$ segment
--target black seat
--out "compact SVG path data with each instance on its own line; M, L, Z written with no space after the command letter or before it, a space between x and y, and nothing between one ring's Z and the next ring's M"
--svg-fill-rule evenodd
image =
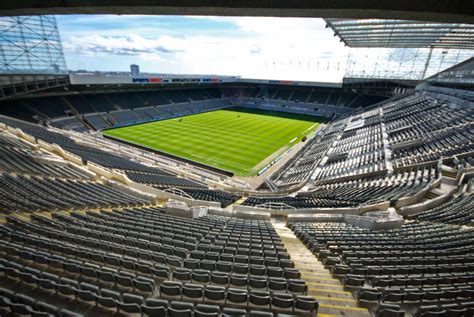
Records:
M248 279L247 275L239 274L232 274L230 278L230 284L234 285L235 286L247 286L248 280Z
M155 265L155 266L150 268L152 275L155 277L163 279L168 279L169 277L169 272L168 268Z
M237 289L229 288L227 289L226 298L226 302L228 301L234 303L247 303L248 297L247 291L243 289Z
M251 276L249 281L249 285L251 288L258 289L263 289L267 288L267 280L265 277L261 277L257 276L258 277L252 276Z
M289 309L293 309L294 303L294 299L293 295L284 293L273 293L272 296L272 306L280 308Z
M198 304L195 309L194 312L194 316L197 317L218 317L220 313L220 309L219 306L202 304Z
M401 317L405 316L405 311L401 310L399 305L388 304L382 303L377 309L374 314L378 317Z
M229 280L229 276L227 273L215 272L211 274L211 282L215 284L221 285L225 285L229 284L230 278Z
M222 312L222 316L229 317L246 317L247 315L247 311L244 309L237 309L226 307L224 307Z
M289 280L288 285L288 292L290 292L300 294L306 294L308 289L307 285L301 280Z
M304 311L308 311L312 312L317 313L319 307L318 302L314 298L306 296L297 296L295 302L295 306L294 304L295 309L299 309Z
M193 270L192 275L192 280L196 282L203 283L209 283L210 279L210 275L209 271L203 270Z
M382 294L378 291L375 289L363 289L363 288L358 291L358 300L364 302L378 302Z
M167 313L168 303L168 301L159 299L147 299L145 303L141 305L141 309L143 313L149 316L154 317L165 317Z
M134 294L124 293L122 296L122 301L117 302L119 309L122 311L130 313L141 313L141 306L144 302L143 297Z
M122 276L123 272L121 272L121 274L116 275L116 281L119 286L127 288L133 288L134 286L133 280L132 278L127 276Z
M154 280L146 278L140 277L137 279L133 280L135 288L140 291L147 293L152 293L154 290Z
M204 293L205 298L212 301L220 301L225 299L225 288L216 286L205 286Z
M194 307L192 303L182 302L173 301L168 309L168 313L169 317L192 317L194 309Z
M287 283L286 279L280 278L270 278L268 281L268 288L273 291L286 291L287 287Z
M11 303L10 305L10 309L11 309L13 313L20 315L32 315L34 310L33 309L31 306L19 303Z
M88 302L94 302L96 301L96 297L97 295L91 291L87 290L77 289L73 289L75 290L76 298Z
M116 308L117 306L117 302L121 300L121 296L120 293L110 290L106 289L102 289L101 288L100 293L97 297L97 303L102 306L104 307L111 308Z
M181 281L190 281L191 279L191 272L187 270L177 269L178 270L174 271L172 275L174 280L175 279Z
M44 312L50 314L54 316L58 315L59 313L58 307L55 307L57 306L41 301L39 301L35 303L34 308L35 311ZM38 312L34 312L33 315L38 315Z
M202 286L201 285L185 284L182 288L182 295L189 298L198 299L202 299L204 295L204 291Z
M167 296L172 296L174 297L183 295L182 294L182 285L180 282L166 281L161 284L160 285L160 296L166 295Z
M273 313L272 312L268 312L262 311L251 310L248 315L250 317L273 317Z
M249 295L249 303L251 303L257 306L268 306L270 307L271 302L270 293L261 291L251 291Z

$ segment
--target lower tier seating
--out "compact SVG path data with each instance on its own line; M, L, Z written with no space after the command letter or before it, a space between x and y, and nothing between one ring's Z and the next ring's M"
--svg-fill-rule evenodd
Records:
M379 316L402 316L410 310L415 316L472 316L474 292L474 229L448 225L422 222L406 222L401 228L384 231L375 231L359 228L343 223L296 223L288 225L297 236L334 275L340 278L346 287L355 291L360 302L379 304Z
M315 208L338 207L351 207L355 205L351 202L349 202L342 200L337 200L323 199L308 197L278 197L270 198L272 197L264 198L254 197L250 197L245 200L241 205L250 206L257 206L271 203L274 204L284 204L297 209L302 208Z
M164 214L163 210L155 208L142 208L119 211L109 211L65 214L56 212L51 219L40 216L32 216L29 222L8 215L6 224L0 226L0 314L33 314L37 316L101 316L136 313L151 316L220 316L224 314L234 316L272 316L276 313L296 315L314 315L318 309L318 303L314 298L306 296L307 286L300 278L300 273L295 268L278 236L269 222L208 216L193 220L180 218Z
M55 178L18 175L10 174L0 174L0 208L4 211L8 212L27 211L25 212L52 210L60 210L108 207L125 206L141 206L149 203L148 201L119 190L109 187L97 182L82 180L56 179Z
M450 224L467 225L474 226L474 197L471 195L461 195L449 201L436 207L416 214L408 217L416 220L425 221L438 222Z

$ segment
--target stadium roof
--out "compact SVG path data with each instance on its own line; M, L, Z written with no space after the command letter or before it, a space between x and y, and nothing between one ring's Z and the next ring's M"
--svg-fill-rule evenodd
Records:
M337 36L349 47L378 47L401 48L425 48L430 47L435 48L474 49L474 24L440 23L436 23L402 20L392 20L370 19L356 20L358 19L325 19L327 26L332 28Z
M313 17L340 18L370 18L416 20L463 23L472 23L474 14L474 7L471 0L395 0L298 0L294 1L282 0L175 0L171 1L167 0L59 0L2 0L0 4L0 15L34 15L57 14L156 14L189 15L258 16Z
M463 62L458 64L457 64L434 75L426 79L427 82L434 83L445 83L463 85L469 84L470 86L474 85L474 57L473 57Z

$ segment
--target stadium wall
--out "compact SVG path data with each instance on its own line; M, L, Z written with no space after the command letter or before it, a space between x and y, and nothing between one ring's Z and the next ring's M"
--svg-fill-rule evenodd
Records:
M320 104L275 100L264 100L256 98L236 98L234 102L236 106L249 108L253 108L270 111L288 112L290 113L303 114L328 118L332 118L338 115L349 113L355 109L350 108L330 106Z

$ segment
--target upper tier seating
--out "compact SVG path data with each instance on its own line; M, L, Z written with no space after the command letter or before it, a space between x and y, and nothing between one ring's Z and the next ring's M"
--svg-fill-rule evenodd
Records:
M422 95L412 95L380 107L354 115L347 115L328 124L318 132L318 136L312 139L290 160L279 170L269 177L276 186L283 188L307 181L309 179L317 184L331 182L345 182L349 180L384 175L391 171L402 167L437 161L441 158L449 157L474 151L474 145L471 141L474 130L474 113L470 110Z
M214 87L204 89L189 89L127 92L94 94L86 93L79 95L71 95L48 97L33 98L4 102L0 107L2 114L8 115L32 122L37 122L36 117L45 120L54 119L51 124L55 127L83 131L87 129L77 117L85 115L84 118L93 128L98 130L108 128L114 125L120 125L134 123L138 121L160 119L200 112L200 102L221 97L220 91ZM188 103L192 101L197 102L197 106L189 106L182 108L174 108L173 103ZM153 108L147 110L141 110L136 108L154 107L160 105L170 105L158 111ZM229 106L227 103L219 107ZM59 120L62 116L67 118ZM69 117L74 114L76 117Z
M439 178L440 174L436 164L405 169L397 171L391 175L375 176L322 184L317 183L306 192L299 192L296 197L272 198L248 198L242 205L255 206L270 202L279 203L283 203L296 208L315 208L338 207L345 207L356 206L362 204L375 203L385 201L395 202L400 198L413 196Z
M458 157L454 159L451 163L451 165L452 167L457 169L464 168L472 168L474 165L474 153L468 153L468 155L458 158Z
M84 116L84 118L94 129L99 130L111 127L113 123L107 120L107 118L106 113L98 113L96 114L88 114Z
M145 107L143 108L136 108L135 107L134 112L140 119L145 120L150 120L157 119L160 117L160 113L153 107Z
M63 118L60 118L50 122L50 125L61 129L74 130L79 132L83 132L87 131L87 129L81 121L76 117L67 117Z
M127 110L116 110L105 113L84 114L84 119L88 121L91 126L98 130L109 128L115 126L127 125L156 120L160 120L182 116L213 110L231 106L226 101L218 100L210 100L200 101L200 100L190 103L188 99L185 104L177 104L169 103L162 105L144 107Z
M316 180L333 178L346 176L354 174L377 172L385 169L385 156L384 154L381 125L371 125L369 126L360 128L349 134L341 134L340 139L333 143L327 159L317 170L315 176Z
M35 98L25 99L23 102L36 112L46 117L52 118L57 117L65 116L67 111L71 112L71 108L64 102L64 100L59 97L46 97L44 98Z
M302 192L297 196L327 199L332 199L350 201L354 203L378 202L388 200L393 202L401 198L412 196L427 186L433 181L439 178L439 170L435 164L409 169L401 170L389 176L363 178L359 178L354 180L347 180L343 182L316 185L308 192Z
M395 166L401 166L436 160L440 157L445 157L467 152L473 151L474 147L471 140L474 129L474 115L471 111L464 109L458 109L435 100L416 96L406 98L394 105L383 108L383 116L393 153Z
M250 206L258 206L271 203L274 204L284 204L294 208L300 209L313 208L328 208L332 207L336 208L341 207L351 207L355 206L354 203L342 200L336 199L324 199L314 198L309 196L307 197L300 196L298 197L267 197L263 198L257 197L250 197L245 200L241 205Z
M86 102L94 107L97 111L98 112L104 112L118 110L120 109L118 108L112 104L105 94L84 94L83 97L86 101Z
M135 112L131 110L124 110L120 111L116 111L110 112L107 115L110 121L115 124L128 124L137 122L141 119L135 114Z
M344 92L339 90L319 88L291 87L265 87L263 86L259 88L228 88L223 90L226 95L236 97L246 97L298 102L302 103L304 102L343 107L357 108L366 107L384 100L384 97L376 96L371 96L361 95L350 92Z
M293 158L286 162L284 166L277 172L271 175L270 179L279 186L285 186L306 181L311 175L319 162L323 157L328 149L335 139L334 135L325 135L320 138L312 138Z
M35 116L39 116L40 114L30 107L24 103L20 101L14 100L8 101L2 101L1 106L1 113L5 115L17 118L23 120L31 122L37 122L34 118Z

